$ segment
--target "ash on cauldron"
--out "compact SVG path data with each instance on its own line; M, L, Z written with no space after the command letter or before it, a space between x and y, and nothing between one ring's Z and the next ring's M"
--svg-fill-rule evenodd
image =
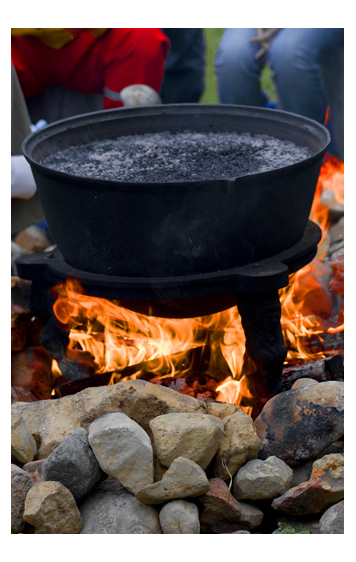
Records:
M84 145L73 146L44 158L42 163L49 168L69 174L118 182L153 182L158 183L213 180L219 177L224 178L237 177L264 172L297 163L313 155L310 149L288 140L281 140L265 134L236 133L212 132L199 133L188 130L176 133L162 132L120 136L116 139L91 142Z

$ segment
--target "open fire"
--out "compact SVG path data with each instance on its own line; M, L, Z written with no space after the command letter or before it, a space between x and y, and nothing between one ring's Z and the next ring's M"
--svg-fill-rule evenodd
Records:
M77 279L69 279L64 283L55 287L56 299L54 306L55 317L62 323L70 327L68 356L85 360L97 374L111 373L110 384L124 380L142 377L153 382L169 385L176 390L198 397L208 397L221 401L239 404L244 390L243 379L248 362L245 358L245 338L240 316L236 307L212 315L196 318L177 319L148 316L123 308L115 301L86 295ZM343 163L334 157L326 157L321 170L310 217L322 230L323 235L316 258L309 264L291 276L289 286L280 290L282 313L281 323L284 339L288 352L286 362L290 365L321 358L327 358L338 352L329 348L325 343L329 336L343 331L343 261L333 260L329 263L327 259L331 241L329 231L332 224L331 209L343 204ZM62 374L54 360L53 369L58 375Z

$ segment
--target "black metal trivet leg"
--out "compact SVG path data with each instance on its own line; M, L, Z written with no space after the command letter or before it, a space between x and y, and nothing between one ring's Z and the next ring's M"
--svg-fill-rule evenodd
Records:
M255 368L251 372L247 372L241 381L240 402L241 407L245 406L250 408L250 414L254 419L267 401L282 390L282 377L283 365L288 351L285 346L280 322L281 316L281 308L278 290L254 294L237 294L237 304L246 338L246 353L253 363Z

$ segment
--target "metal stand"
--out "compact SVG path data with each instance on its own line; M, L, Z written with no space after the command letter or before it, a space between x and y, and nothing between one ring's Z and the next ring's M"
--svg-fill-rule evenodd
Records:
M280 322L281 314L281 308L278 290L251 295L237 294L237 304L246 338L246 349L247 357L245 361L244 377L241 382L240 405L252 408L251 414L253 418L259 413L265 403L273 396L282 391L282 379L283 365L288 351L285 346Z

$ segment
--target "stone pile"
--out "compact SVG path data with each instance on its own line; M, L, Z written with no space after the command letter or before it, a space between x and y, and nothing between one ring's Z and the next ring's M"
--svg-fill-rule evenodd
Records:
M292 389L272 398L255 421L235 405L195 399L164 387L140 380L123 382L106 387L90 388L60 399L31 402L17 402L12 405L12 502L11 525L12 533L59 534L257 534L279 532L285 521L299 529L301 525L315 533L343 533L343 382L318 382L301 378Z

